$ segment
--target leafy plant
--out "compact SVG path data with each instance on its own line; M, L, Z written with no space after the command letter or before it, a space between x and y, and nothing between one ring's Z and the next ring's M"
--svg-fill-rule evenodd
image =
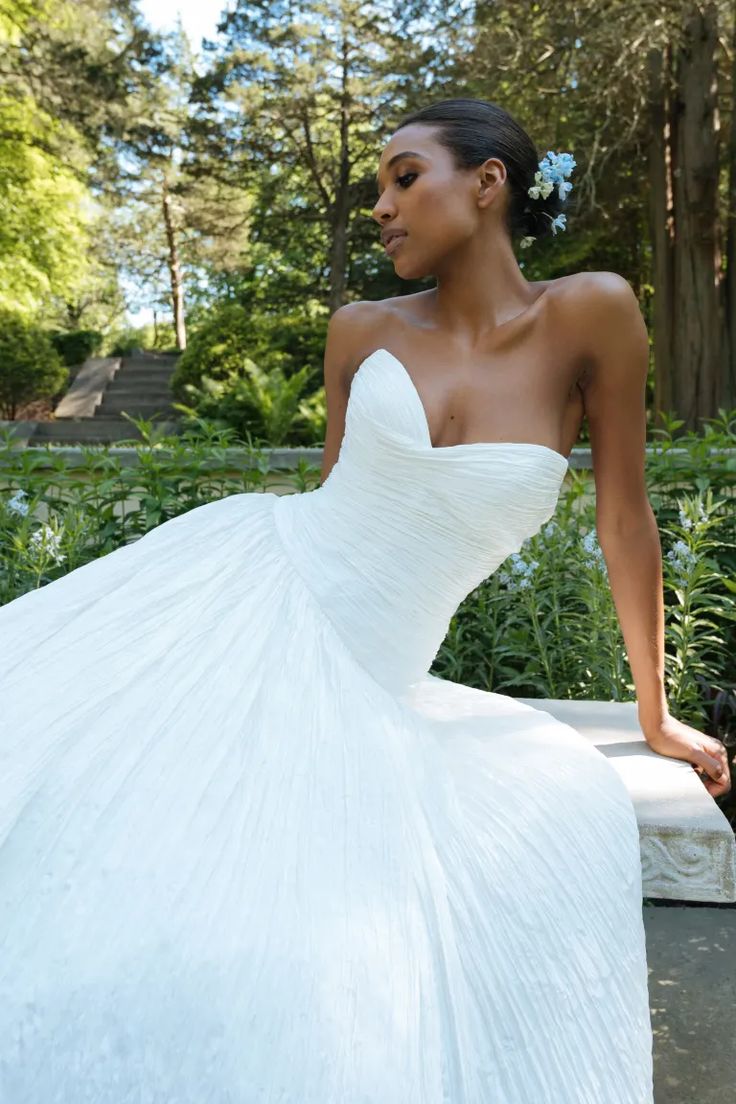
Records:
M240 372L230 371L223 381L204 376L200 387L190 384L185 384L185 390L191 401L191 405L176 402L172 405L187 418L202 417L233 428L243 437L248 436L267 447L276 447L294 443L295 430L306 427L312 433L321 422L318 399L302 400L301 396L309 379L309 369L305 366L287 378L279 368L266 372L249 359L242 359Z
M100 348L104 337L100 332L93 330L78 330L69 332L58 331L52 332L49 336L53 346L67 366L81 365L86 359L94 355Z
M14 419L19 407L33 400L52 396L58 393L68 381L69 373L45 332L38 326L18 312L0 309L0 416L8 421Z

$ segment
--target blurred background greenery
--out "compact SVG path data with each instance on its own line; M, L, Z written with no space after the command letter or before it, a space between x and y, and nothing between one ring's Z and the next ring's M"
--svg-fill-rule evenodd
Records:
M736 290L734 279L736 167L733 3L584 1L580 4L413 2L229 0L206 39L193 41L181 23L163 31L146 19L156 8L128 0L0 0L0 331L0 396L6 418L20 418L32 398L61 396L70 376L62 370L89 355L122 355L141 348L184 353L172 386L182 405L240 430L269 429L256 409L269 379L274 393L300 372L282 403L294 416L271 419L284 444L317 443L324 428L321 392L323 340L329 315L347 300L401 295L426 285L398 280L383 253L371 214L380 151L402 114L430 101L461 95L489 99L509 109L526 128L543 156L548 148L571 151L577 162L566 231L525 251L520 262L531 281L581 270L615 270L632 283L649 326L652 348L648 403L652 428L667 414L688 430L736 405ZM30 384L19 400L11 383L21 371ZM21 330L45 352L40 366Z

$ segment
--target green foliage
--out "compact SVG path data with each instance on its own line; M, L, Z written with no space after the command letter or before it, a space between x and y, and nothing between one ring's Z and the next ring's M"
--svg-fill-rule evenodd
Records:
M109 253L111 212L120 205L120 184L129 163L121 156L141 128L143 116L156 117L142 102L141 90L160 85L160 44L144 26L135 0L0 0L0 305L34 314L42 312L57 326L70 329L99 328L112 324L119 314L118 263Z
M288 313L268 313L257 309L249 310L237 303L220 304L204 317L189 339L187 348L180 358L172 380L172 392L181 402L187 402L192 394L186 390L186 384L201 388L205 376L212 380L226 380L234 373L242 373L245 360L256 363L266 372L281 370L288 376L304 367L308 368L307 379L314 389L320 386L322 378L322 360L327 321L327 310L313 300L307 299L298 310Z
M144 347L143 340L144 330L135 328L127 328L123 330L116 332L111 338L108 344L107 355L114 357L120 357L131 356Z
M204 377L214 380L224 380L233 372L240 371L245 356L254 357L252 328L249 315L240 305L232 303L218 306L195 332L189 336L187 348L181 355L171 381L172 394L182 402L188 397L187 385L201 386Z
M72 295L85 274L90 210L88 189L50 152L44 147L60 129L60 124L40 112L30 98L20 101L11 99L0 92L0 261L0 306L31 313L41 308L52 295Z
M91 330L79 330L69 332L57 331L50 334L51 343L66 365L73 366L82 364L86 359L95 355L99 350L102 344L103 336L100 332Z
M129 356L140 350L154 350L159 352L177 354L173 325L169 323L159 323L155 328L151 323L136 327L125 327L114 330L106 336L103 348L105 356Z
M236 443L233 431L200 423L171 438L144 419L131 419L142 435L119 443L137 451L137 464L124 465L108 446L82 446L82 460L73 465L47 448L18 449L7 430L0 434L0 605L48 583L83 564L145 535L150 529L186 511L229 494L265 490L268 470L260 454L239 448L237 458L226 456L225 449ZM306 481L301 471L294 480L302 490Z
M56 395L68 381L69 373L45 332L38 326L30 322L18 312L0 309L0 416L9 421L15 418L18 407L36 399Z
M301 397L310 376L307 365L287 377L279 367L266 372L252 361L244 357L239 372L231 371L226 378L217 380L204 375L201 386L186 383L185 388L190 400L189 404L174 403L174 407L190 419L203 418L234 429L242 440L250 440L266 447L317 443L315 438L324 438L326 415L323 389L306 399Z

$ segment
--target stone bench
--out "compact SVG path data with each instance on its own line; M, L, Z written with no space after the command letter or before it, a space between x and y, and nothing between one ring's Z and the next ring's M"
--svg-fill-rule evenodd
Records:
M619 772L631 796L636 811L640 837L644 897L688 901L730 903L736 902L736 838L730 824L690 763L660 755L649 747L639 727L636 702L519 698L522 702L547 712L589 738Z

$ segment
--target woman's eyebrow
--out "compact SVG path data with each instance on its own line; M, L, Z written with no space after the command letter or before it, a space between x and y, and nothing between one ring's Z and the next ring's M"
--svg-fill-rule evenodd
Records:
M405 150L392 156L385 168L390 169L393 164L404 157L413 157L418 158L426 162L428 159L421 154L417 152L409 150ZM375 182L378 190L380 187L380 182L377 174Z

